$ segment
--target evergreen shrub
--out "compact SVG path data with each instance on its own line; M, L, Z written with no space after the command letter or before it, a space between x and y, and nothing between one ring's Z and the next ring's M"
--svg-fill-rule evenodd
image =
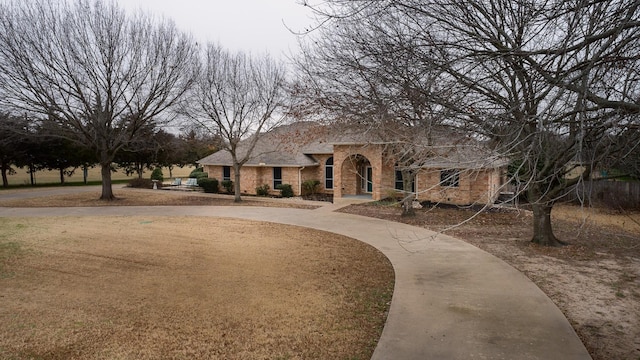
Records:
M190 172L189 178L194 178L199 179L204 178L208 178L208 174L205 172L204 171L202 167L194 169L191 173Z
M316 179L311 179L313 180L307 180L302 183L302 188L305 196L306 195L312 195L316 194L321 183L320 181Z
M160 182L161 182L164 180L162 170L160 167L157 167L152 171L151 176L151 180L156 180Z
M217 179L213 178L199 178L198 181L198 185L203 188L204 192L207 193L218 193L219 191L219 184Z
M268 184L266 184L256 187L256 194L259 196L268 196L270 188Z
M278 186L278 188L281 192L281 196L284 198L289 198L294 196L294 193L291 185L289 184L282 184Z
M228 194L232 194L234 191L234 186L233 181L229 180L225 180L221 182L221 184L222 186Z

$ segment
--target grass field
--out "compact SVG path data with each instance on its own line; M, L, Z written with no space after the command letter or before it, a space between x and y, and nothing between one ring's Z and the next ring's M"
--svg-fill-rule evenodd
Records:
M55 171L42 170L44 171L39 171L34 174L36 185L53 184L60 184L59 172ZM20 168L16 170L16 174L12 175L8 175L8 182L10 186L30 185L30 176L27 169ZM195 167L189 166L184 168L174 167L171 172L172 177L187 177ZM88 174L88 182L101 181L100 167L94 167L89 169ZM69 183L74 182L83 182L82 169L77 169L71 177L65 177L65 182ZM120 170L112 174L112 181L133 179L136 175L127 176L124 172ZM162 168L164 178L169 180L170 176L169 168ZM149 178L152 171L146 171L144 177Z
M370 359L381 333L393 290L394 271L387 258L371 246L343 236L299 227L235 219L184 217L112 217L0 218L0 325L0 359L320 359Z

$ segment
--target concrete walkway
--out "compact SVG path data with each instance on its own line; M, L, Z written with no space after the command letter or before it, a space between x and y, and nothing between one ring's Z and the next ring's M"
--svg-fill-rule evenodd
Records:
M460 240L424 229L387 221L329 211L336 206L329 204L316 210L306 210L285 208L184 206L172 207L100 207L78 208L0 208L0 217L75 216L156 216L160 213L178 216L227 217L265 221L302 226L349 236L373 245L388 257L395 270L395 288L387 321L373 358L382 360L401 359L590 359L589 354L564 316L545 294L523 275L499 259Z

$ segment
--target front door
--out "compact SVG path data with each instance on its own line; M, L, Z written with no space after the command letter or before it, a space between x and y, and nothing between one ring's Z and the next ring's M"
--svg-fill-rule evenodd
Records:
M361 188L362 192L367 193L372 193L373 189L372 188L373 179L372 178L372 167L370 166L363 166L361 173Z

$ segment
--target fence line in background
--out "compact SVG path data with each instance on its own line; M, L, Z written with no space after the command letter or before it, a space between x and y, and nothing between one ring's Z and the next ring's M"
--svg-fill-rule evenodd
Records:
M580 200L603 201L607 202L612 201L619 201L625 203L631 203L640 204L640 182L620 181L585 181L582 186L579 186L568 193L569 199L567 200Z

